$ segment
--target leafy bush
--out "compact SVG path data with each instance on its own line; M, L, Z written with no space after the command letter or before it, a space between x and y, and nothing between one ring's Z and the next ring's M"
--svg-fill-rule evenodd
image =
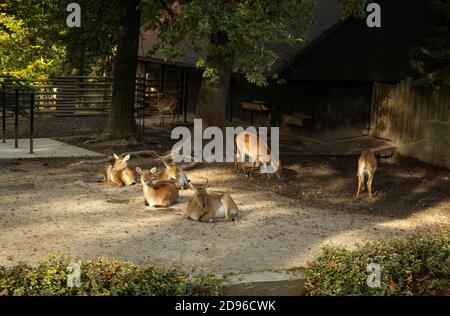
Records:
M192 276L192 274L176 267L166 268L161 267L135 264L118 260L109 260L102 257L97 260L81 261L76 261L67 256L62 257L50 256L49 260L41 263L34 267L22 264L9 268L0 267L0 293L12 295L30 295L61 296L65 295L96 296L111 295L115 296L126 295L139 295L146 296L165 295L169 296L176 295L193 295L198 294L203 290L207 289L205 294L217 294L217 282L206 278ZM80 287L68 287L67 279L71 271L67 267L74 262L80 266L81 274Z
M449 235L440 237L426 237L365 244L352 251L336 248L327 247L320 256L307 270L309 275L306 285L309 295L450 295L450 244ZM378 264L381 269L381 287L369 287L366 282L371 272L367 272L367 266L372 263Z

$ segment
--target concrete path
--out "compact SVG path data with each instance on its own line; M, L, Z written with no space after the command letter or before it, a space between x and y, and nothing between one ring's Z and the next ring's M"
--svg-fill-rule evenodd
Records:
M29 139L19 139L18 148L14 148L15 143L14 139L7 139L5 143L0 141L0 159L12 159L47 158L59 158L82 157L102 157L102 154L71 145L48 138L38 138L34 140L34 154L30 153Z

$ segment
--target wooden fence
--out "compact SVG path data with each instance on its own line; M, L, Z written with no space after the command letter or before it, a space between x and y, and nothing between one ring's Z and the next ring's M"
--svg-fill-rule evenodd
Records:
M0 80L2 91L6 96L6 104L14 104L14 93L16 89L25 90L29 92L34 92L36 107L35 109L36 113L43 113L54 114L57 116L78 116L101 115L107 114L111 103L113 79L112 77L62 77L54 79L19 79L6 77ZM160 83L156 80L150 80L143 78L136 78L135 103L135 110L139 112L143 110L152 111L156 101L157 93Z
M396 85L391 85L379 83L374 83L373 90L370 120L370 130L369 135L390 140L397 144L403 144L413 142L423 138L425 131L425 124L427 120L435 120L448 121L450 114L449 110L450 104L450 94L448 89L434 90L430 88L414 87L411 79L407 79Z

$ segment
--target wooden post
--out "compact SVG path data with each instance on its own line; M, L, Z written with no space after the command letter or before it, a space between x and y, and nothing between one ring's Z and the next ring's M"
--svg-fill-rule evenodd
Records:
M182 81L183 79L182 86L182 102L183 120L184 124L188 123L187 122L187 70L185 69L183 69L183 76Z
M377 82L374 82L372 86L372 95L370 109L369 128L369 136L373 137L375 133L374 132L374 127L377 126L373 123L375 122L374 111L376 105L375 104L375 98L376 94Z
M34 92L31 92L30 97L30 128L29 132L30 144L30 153L32 154L34 151L34 118L35 100L35 96Z
M272 81L272 98L271 117L271 124L270 122L271 127L277 126L278 122L277 113L278 109L277 96L277 89L278 89L276 81Z
M164 91L164 64L160 64L160 85L158 93L159 91L159 93L163 93Z
M230 94L229 118L229 122L232 122L233 118L233 108L235 96L234 93L234 84L235 80L233 76L232 76L230 80Z
M2 133L3 143L7 142L6 141L6 86L4 82L2 85Z
M15 148L18 148L18 131L19 117L18 119L19 113L19 92L18 88L16 88L15 93Z

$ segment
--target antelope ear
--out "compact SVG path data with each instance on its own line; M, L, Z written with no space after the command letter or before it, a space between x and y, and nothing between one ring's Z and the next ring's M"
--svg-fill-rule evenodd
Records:
M130 158L130 155L126 155L122 161L123 163L127 162Z
M136 170L139 175L142 175L142 169L140 167L136 167Z
M113 155L115 159L119 159L119 157L115 154L113 154Z
M157 170L156 167L154 167L149 171L152 173L156 173Z
M188 180L188 187L193 190L196 190L195 186L192 184L191 180Z

